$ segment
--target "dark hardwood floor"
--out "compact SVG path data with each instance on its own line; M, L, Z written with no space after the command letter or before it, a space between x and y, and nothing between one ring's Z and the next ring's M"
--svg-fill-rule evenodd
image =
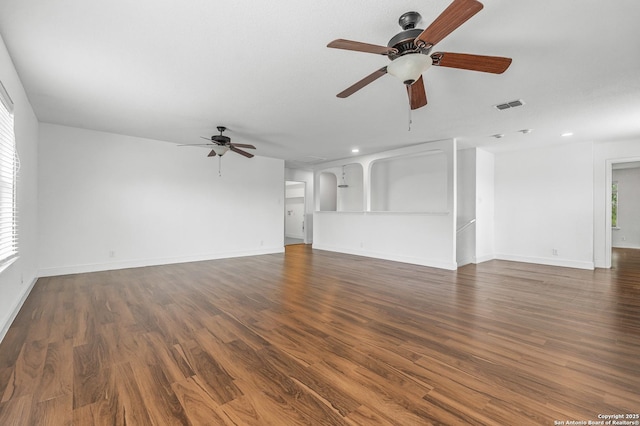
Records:
M640 250L615 250L613 269L590 271L499 261L466 266L455 272L320 251L296 244L280 254L45 278L39 280L0 346L0 425L158 425L181 424L208 425L422 425L426 424L551 425L569 421L599 421L599 415L640 413Z

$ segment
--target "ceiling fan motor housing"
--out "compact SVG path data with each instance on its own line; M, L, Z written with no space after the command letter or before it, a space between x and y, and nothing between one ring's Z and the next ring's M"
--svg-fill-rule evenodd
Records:
M399 25L403 28L403 31L394 36L388 43L387 46L396 49L397 53L395 52L388 55L389 59L393 60L408 53L416 53L429 54L432 46L425 46L417 47L414 43L414 41L424 30L414 27L421 21L421 16L418 12L410 11L401 15L398 21Z
M211 140L219 145L226 145L230 144L231 139L229 137L221 135L225 130L226 132L226 127L224 126L217 126L217 128L220 133L220 135L215 135L211 136Z
M225 145L229 144L231 140L229 137L221 135L215 135L211 137L211 139L212 141L220 145Z

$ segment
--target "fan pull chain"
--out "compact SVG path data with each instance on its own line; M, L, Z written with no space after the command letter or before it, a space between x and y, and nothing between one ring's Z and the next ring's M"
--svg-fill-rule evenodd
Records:
M219 172L218 174L220 178L221 176L221 157L222 156L218 155L219 165Z
M411 131L412 117L411 111L412 99L412 91L410 85L406 85L408 95L409 99L408 108L408 131Z

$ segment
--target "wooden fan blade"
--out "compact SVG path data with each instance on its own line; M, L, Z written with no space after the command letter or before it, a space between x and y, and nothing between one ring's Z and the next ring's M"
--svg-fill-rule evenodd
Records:
M338 39L329 43L326 47L348 50L357 51L376 54L387 55L397 52L397 50L393 48L384 46L376 45L354 41L342 39Z
M491 73L498 74L505 72L512 62L512 58L478 55L457 53L445 52L437 52L431 55L433 61L433 65Z
M235 152L244 156L248 158L250 158L254 157L254 155L245 151L239 149L232 145L231 144L230 149L231 151Z
M254 146L250 144L232 143L230 143L230 145L235 147L244 148L256 149L255 146Z
M375 71L371 74L359 81L343 91L336 95L340 98L345 98L351 95L357 91L381 77L387 73L387 66Z
M209 144L180 144L176 146L212 146L212 143L207 143Z
M210 138L204 137L201 136L200 138L211 141L212 139L209 137Z
M420 108L427 105L427 101L426 92L422 76L412 84L407 86L407 91L411 108L413 110Z
M469 19L484 8L482 4L476 0L454 0L433 22L430 26L423 31L413 42L418 47L422 47L422 45L433 46L439 42Z
M217 155L215 151L216 150L211 150L211 151L208 155L207 157L213 157Z

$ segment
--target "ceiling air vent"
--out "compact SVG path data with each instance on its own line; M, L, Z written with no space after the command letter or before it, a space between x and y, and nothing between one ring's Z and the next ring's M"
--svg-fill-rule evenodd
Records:
M504 110L517 107L524 105L524 101L520 100L516 100L512 101L496 105L494 107L499 110Z

